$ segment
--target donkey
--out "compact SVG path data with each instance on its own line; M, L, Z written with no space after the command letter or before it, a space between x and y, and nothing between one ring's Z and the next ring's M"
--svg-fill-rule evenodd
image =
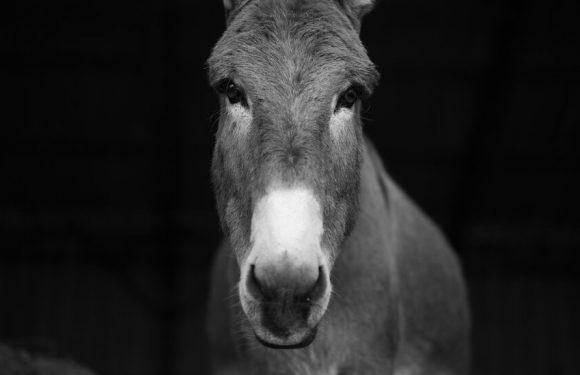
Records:
M465 288L459 263L442 234L389 177L370 141L363 135L360 114L361 101L370 96L379 77L359 38L361 17L371 9L373 0L222 0L226 10L227 28L208 60L209 81L219 94L221 110L212 163L212 175L218 213L225 238L217 254L212 274L208 324L213 374L399 374L467 374L469 358L469 315Z

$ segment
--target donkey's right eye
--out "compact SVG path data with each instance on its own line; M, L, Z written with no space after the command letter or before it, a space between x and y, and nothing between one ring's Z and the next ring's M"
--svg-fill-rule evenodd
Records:
M242 102L244 105L244 95L242 90L232 81L228 80L222 84L219 91L226 95L230 103L234 104Z

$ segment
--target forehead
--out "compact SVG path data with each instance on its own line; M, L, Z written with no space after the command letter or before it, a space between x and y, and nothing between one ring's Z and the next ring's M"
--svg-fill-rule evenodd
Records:
M215 47L208 61L210 81L213 85L224 79L235 79L258 92L266 92L271 95L287 93L289 89L300 90L309 86L325 84L329 85L344 82L355 82L370 92L376 82L378 75L369 59L356 31L348 18L333 0L310 1L300 0L251 0L236 14L222 37Z

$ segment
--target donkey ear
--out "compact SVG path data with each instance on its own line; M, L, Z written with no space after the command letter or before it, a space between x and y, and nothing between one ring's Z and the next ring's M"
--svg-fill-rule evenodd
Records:
M238 8L242 6L250 0L222 0L225 12L226 20L228 24L230 20L230 17Z
M237 6L240 1L241 0L223 0L223 5L226 12L230 12L235 6Z
M339 4L343 6L348 12L351 17L352 17L359 23L363 16L370 12L374 6L377 0L337 0Z

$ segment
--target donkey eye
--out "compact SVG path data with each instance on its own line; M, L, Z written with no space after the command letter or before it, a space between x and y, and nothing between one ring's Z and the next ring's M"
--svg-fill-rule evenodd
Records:
M230 103L233 104L239 103L244 101L244 94L242 90L231 80L226 80L220 87L219 91L226 95Z
M343 107L349 109L354 105L359 98L359 94L355 88L351 86L339 96L339 97L337 101L335 112L336 111Z

